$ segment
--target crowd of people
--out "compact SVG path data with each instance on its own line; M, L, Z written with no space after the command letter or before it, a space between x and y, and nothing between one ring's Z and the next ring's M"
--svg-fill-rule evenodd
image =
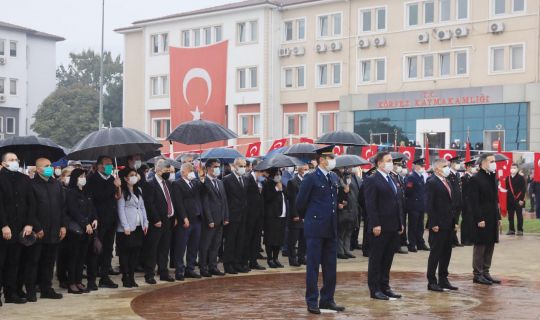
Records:
M361 249L364 256L369 257L368 285L372 298L384 300L400 298L389 286L390 270L395 253L412 253L422 250L430 251L427 270L428 289L433 291L458 290L448 282L448 267L453 246L474 245L474 282L487 285L500 282L489 274L494 245L498 240L500 220L493 155L483 153L477 161L464 162L458 158L435 161L428 173L423 159L415 159L412 173L407 172L403 158L391 156L388 152L378 152L369 171L358 167L337 168L331 149L323 148L309 164L295 167L256 170L260 160L235 159L230 165L215 159L208 159L203 163L188 155L182 158L181 166L176 168L166 159L157 160L153 168L143 163L139 154L128 157L126 166L117 171L110 156L101 156L91 168L71 160L66 168L54 167L48 158L37 159L33 177L23 174L16 153L3 154L0 175L0 283L3 289L5 303L35 302L39 291L41 299L61 299L62 295L52 287L54 270L60 286L70 294L83 294L103 288L118 288L111 276L121 274L122 287L138 287L134 273L142 272L146 283L182 281L186 278L205 278L283 267L280 256L286 256L291 267L307 266L306 302L311 313L320 313L320 307L343 311L334 301L336 259L354 259L353 250ZM526 184L513 165L508 197L510 232L514 232L513 215L518 217L517 234L523 233L522 211ZM317 285L319 265L323 266L324 285L320 295ZM111 262L115 253L118 257L120 270L116 271ZM266 267L258 263L266 258ZM423 238L428 229L428 243Z

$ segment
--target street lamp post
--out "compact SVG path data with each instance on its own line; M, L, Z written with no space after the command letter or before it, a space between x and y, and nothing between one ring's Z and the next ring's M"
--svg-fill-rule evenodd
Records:
M103 80L104 76L103 74L104 64L103 59L104 61L104 6L105 0L102 0L102 19L101 46L100 63L100 67L99 90L99 114L98 129L101 129L103 126Z

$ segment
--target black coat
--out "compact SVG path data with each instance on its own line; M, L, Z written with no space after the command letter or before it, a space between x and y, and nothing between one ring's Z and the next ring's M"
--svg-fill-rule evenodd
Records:
M368 230L372 230L375 226L381 226L381 230L384 232L400 231L404 224L401 213L400 200L402 196L399 187L396 194L388 183L388 182L381 173L378 171L364 180L364 192L367 215L368 226Z
M262 187L260 190L258 182L255 179L251 174L247 174L245 177L247 197L247 204L248 208L247 213L247 220L254 220L259 221L263 219L264 213L264 199L262 193Z
M359 228L361 208L360 201L360 190L362 183L359 177L353 174L351 177L351 180L349 196L349 205L351 210L354 217L354 224L355 228Z
M355 215L352 208L355 204L351 201L350 196L350 191L346 193L344 189L344 186L340 184L338 191L337 201L338 205L337 213L338 219L338 229L344 226L353 226L355 221ZM344 204L343 209L339 209L339 204Z
M147 186L143 191L143 197L149 223L153 225L159 222L163 223L168 219L168 208L166 198L162 189L156 177L149 181ZM170 181L164 180L168 188L169 192L174 209L174 215L177 219L179 210L174 206L174 201L172 201L175 197L174 189L173 189Z
M462 192L461 179L459 173L455 173L451 172L447 179L450 183L454 194L456 195L452 197L453 205L453 210L455 214L461 212L462 208L462 195L461 197Z
M66 218L66 201L64 189L59 181L53 178L50 178L46 181L37 173L32 181L32 186L36 203L34 229L35 232L44 231L44 237L40 240L44 243L59 243L60 239L59 234L60 228L65 227L67 223Z
M67 189L66 194L66 202L67 208L66 213L69 219L79 224L84 231L86 226L98 218L97 217L94 205L92 200L89 195L85 192L81 190L77 187Z
M426 200L425 204L428 217L428 229L438 226L440 230L453 230L456 222L456 219L453 210L453 197L458 196L452 188L452 196L449 194L448 190L440 178L433 174L427 181L425 187L425 192ZM449 188L453 187L449 184Z
M461 177L462 195L462 210L463 214L472 214L470 195L470 187L471 183L472 175L466 173Z
M470 188L470 199L471 207L474 217L474 243L480 245L488 245L498 242L499 238L499 232L498 223L501 219L500 212L498 206L498 189L495 174L486 172L487 171L481 169L477 174L472 177ZM485 228L478 227L478 222L484 221L486 225Z
M237 177L234 173L232 173L223 178L223 182L227 196L228 205L229 211L229 222L239 222L245 220L246 212L248 207L247 204L247 192L246 187L247 183L244 177L240 175L240 178L243 182L243 187L242 185Z
M88 177L87 184L84 189L92 199L101 225L114 225L118 221L117 200L115 196L117 189L114 184L114 177L110 176L107 180L103 179L99 173L97 171Z
M196 180L191 180L192 187L190 187L186 181L182 177L171 184L174 191L174 197L173 199L174 207L178 212L178 218L181 223L183 223L183 219L187 217L191 221L196 221L196 219L202 215L202 209L201 196L200 196L202 184Z
M223 225L223 221L229 221L229 212L227 200L227 196L224 187L223 183L220 179L216 179L219 189L219 193L215 188L209 177L206 177L203 186L202 194L203 216L203 220L206 225L213 223L216 225Z
M301 181L298 175L294 175L296 176L288 182L286 189L286 196L288 203L288 224L289 228L298 229L303 229L303 217L297 209L296 204L296 199L301 183ZM293 218L300 218L300 221L293 221Z
M506 177L507 201L507 208L514 208L519 207L519 201L525 201L526 187L526 182L524 177L518 174L513 177L510 176Z
M22 230L25 225L33 225L35 218L35 200L30 178L22 173L9 171L3 168L0 172L0 229L6 226L10 227L12 234L11 242L17 241L18 235ZM1 236L0 243L7 242Z
M277 246L283 245L285 233L286 218L280 218L283 212L284 199L284 195L282 191L276 191L276 184L273 180L269 179L263 183L263 192L265 203L264 226L264 241L266 245Z

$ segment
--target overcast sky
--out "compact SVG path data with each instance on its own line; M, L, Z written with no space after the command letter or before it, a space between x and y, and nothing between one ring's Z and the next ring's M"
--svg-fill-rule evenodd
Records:
M100 51L101 21L101 0L12 0L6 2L0 12L0 21L3 21L64 37L65 41L57 43L57 65L68 62L69 52L79 52L84 49L90 48ZM105 50L111 50L114 55L122 54L123 48L123 37L112 30L130 25L133 21L165 15L239 1L238 0L105 0Z

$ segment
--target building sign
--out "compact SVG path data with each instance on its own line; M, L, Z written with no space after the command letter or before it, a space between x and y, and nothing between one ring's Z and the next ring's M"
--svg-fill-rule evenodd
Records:
M384 109L407 108L424 107L447 106L477 105L484 104L501 103L503 99L502 94L502 87L498 86L482 87L455 89L418 91L393 93L371 94L368 95L368 107L371 109Z

